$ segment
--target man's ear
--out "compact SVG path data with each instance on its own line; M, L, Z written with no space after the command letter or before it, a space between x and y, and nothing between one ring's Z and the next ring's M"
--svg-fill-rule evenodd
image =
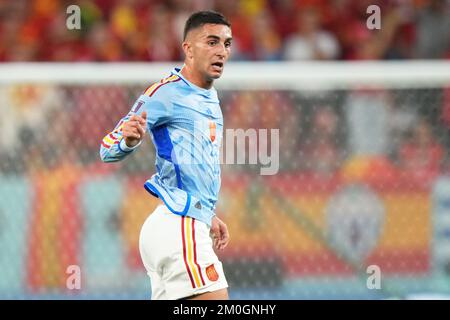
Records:
M192 59L193 54L192 53L192 47L190 43L191 42L185 41L182 44L182 48L187 59Z

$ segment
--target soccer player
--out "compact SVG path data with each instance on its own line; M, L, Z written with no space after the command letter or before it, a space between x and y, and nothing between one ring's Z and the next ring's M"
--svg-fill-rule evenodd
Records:
M220 168L219 151L223 133L223 119L216 90L212 83L221 76L230 54L232 38L230 24L222 14L210 10L193 13L186 22L182 46L185 56L184 64L181 69L175 67L170 76L148 87L135 103L131 110L101 142L100 156L105 163L122 160L140 145L148 129L156 149L156 173L144 183L145 190L162 201L146 220L140 232L139 247L142 260L151 281L152 299L228 299L228 286L221 263L213 249L221 250L227 246L229 239L228 227L214 213L220 187Z

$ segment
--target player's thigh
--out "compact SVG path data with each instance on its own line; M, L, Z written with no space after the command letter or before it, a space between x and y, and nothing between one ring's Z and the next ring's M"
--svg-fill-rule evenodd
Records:
M156 271L161 269L162 265L167 258L179 249L179 243L181 238L179 228L177 227L176 218L165 206L158 206L150 216L145 221L141 229L139 237L139 249L143 263L147 271Z

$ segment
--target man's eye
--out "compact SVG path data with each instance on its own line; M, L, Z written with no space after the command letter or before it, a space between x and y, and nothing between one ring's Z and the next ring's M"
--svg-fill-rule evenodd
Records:
M218 42L214 41L210 41L209 40L208 45L212 46L216 44Z
M225 42L225 47L228 47L226 48L231 47L231 43L227 42L226 44Z

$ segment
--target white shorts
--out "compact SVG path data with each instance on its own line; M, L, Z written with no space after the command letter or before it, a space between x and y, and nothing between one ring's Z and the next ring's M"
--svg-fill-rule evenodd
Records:
M153 300L172 300L184 298L203 293L219 290L228 287L222 265L213 249L209 226L199 220L174 214L164 205L159 205L151 215L145 221L140 232L139 247L142 260L150 278Z

